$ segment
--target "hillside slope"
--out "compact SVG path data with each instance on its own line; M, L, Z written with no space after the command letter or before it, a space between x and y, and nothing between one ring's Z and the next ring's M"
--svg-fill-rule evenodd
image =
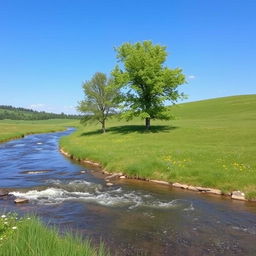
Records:
M211 118L218 119L227 119L232 120L236 119L245 120L256 119L256 94L252 95L246 95L226 97L199 101L187 103L180 104L173 107L171 109L176 117L180 119L213 119Z

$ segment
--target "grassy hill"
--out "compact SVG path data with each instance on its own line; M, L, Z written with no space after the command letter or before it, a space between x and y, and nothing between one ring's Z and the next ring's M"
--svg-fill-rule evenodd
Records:
M100 163L107 169L111 171L121 171L131 175L175 182L182 182L193 185L198 185L218 188L225 192L236 190L241 190L245 192L248 198L256 198L256 95L242 95L181 104L170 108L177 120L167 121L153 121L151 132L144 132L143 121L136 119L129 123L113 119L107 122L108 132L104 135L100 134L99 125L90 125L81 128L71 136L65 137L60 141L64 150L81 159L89 159Z
M192 120L201 119L208 120L213 118L215 119L222 120L227 118L230 120L236 120L234 119L245 120L254 119L255 121L256 115L256 95L242 95L240 96L235 96L219 98L212 99L193 102L181 104L175 106L170 109L174 111L174 114L182 119L187 119L185 120L194 119Z

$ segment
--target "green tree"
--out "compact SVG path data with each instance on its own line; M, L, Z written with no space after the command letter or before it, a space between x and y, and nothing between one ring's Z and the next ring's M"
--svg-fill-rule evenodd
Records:
M172 118L170 111L165 106L166 102L172 103L176 102L179 98L183 98L184 94L178 92L178 86L185 83L185 77L182 73L182 70L178 68L172 69L164 66L165 61L167 56L166 47L159 45L155 45L150 41L145 41L132 44L127 42L115 49L117 53L117 60L121 63L121 67L117 65L112 72L114 79L115 87L122 89L122 96L119 98L122 103L123 112L122 116L128 120L133 118L134 116L138 116L145 120L146 129L150 129L150 119L161 119L168 120Z
M85 114L82 120L83 124L90 120L95 120L102 124L102 132L105 133L106 129L105 123L109 116L115 112L117 105L114 100L118 95L118 89L112 86L113 79L109 78L103 73L98 72L93 75L91 80L87 81L83 84L83 88L85 96L84 100L80 102L77 108L80 112Z

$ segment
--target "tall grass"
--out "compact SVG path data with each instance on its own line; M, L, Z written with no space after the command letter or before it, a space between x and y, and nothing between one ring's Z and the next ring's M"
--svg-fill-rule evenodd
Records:
M31 218L20 222L14 232L6 239L0 242L0 255L3 256L109 256L109 254L104 248L103 243L97 249L92 246L89 240L84 240L78 235L74 236L69 233L67 233L61 236L56 229L46 227L36 218Z
M176 120L166 122L162 121L153 121L151 132L145 132L142 120L136 119L128 123L114 119L110 120L107 124L107 133L102 135L97 125L89 125L79 129L73 134L67 137L63 137L61 141L61 148L80 159L88 159L101 163L108 171L121 171L129 175L149 178L166 180L172 182L182 182L192 185L198 185L218 188L225 192L229 192L233 190L241 190L245 192L248 198L256 198L256 192L256 95L245 95L241 96L228 97L183 104L177 106L171 109L176 117Z

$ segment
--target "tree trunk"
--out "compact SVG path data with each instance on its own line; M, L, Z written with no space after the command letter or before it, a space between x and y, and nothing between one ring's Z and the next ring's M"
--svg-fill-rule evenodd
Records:
M102 133L105 133L106 131L105 124L105 120L102 120Z
M150 128L150 119L148 116L145 120L146 130L149 130Z

